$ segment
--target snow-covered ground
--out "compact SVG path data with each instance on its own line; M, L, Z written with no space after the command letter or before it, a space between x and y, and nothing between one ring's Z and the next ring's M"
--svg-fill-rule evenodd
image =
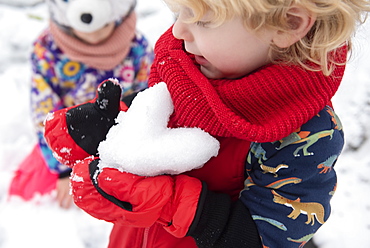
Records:
M0 109L1 113L0 130L0 248L36 247L40 248L79 247L98 248L106 246L111 224L94 219L77 208L66 210L60 209L53 199L54 195L38 196L29 203L16 198L9 199L6 194L13 171L32 148L35 142L29 115L29 99L30 67L28 59L32 42L47 25L48 13L44 4L32 5L42 0L0 0ZM339 180L337 191L332 201L333 212L331 217L313 239L320 248L365 248L370 246L370 198L367 194L370 190L370 132L367 126L370 120L370 20L365 25L357 31L354 41L354 53L346 71L344 82L334 100L335 109L342 119L346 136L346 147L336 166ZM138 0L137 8L139 19L138 28L146 34L152 44L169 27L173 20L172 15L160 0ZM1 3L6 2L11 3L13 7ZM27 3L29 7L18 7Z

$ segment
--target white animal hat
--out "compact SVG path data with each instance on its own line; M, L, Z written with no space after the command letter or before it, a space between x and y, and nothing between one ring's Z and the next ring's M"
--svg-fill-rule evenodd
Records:
M68 30L68 29L72 28L79 31L88 33L93 32L103 27L107 24L114 21L117 22L121 22L134 8L136 4L136 0L46 0L50 10L51 19L60 26Z

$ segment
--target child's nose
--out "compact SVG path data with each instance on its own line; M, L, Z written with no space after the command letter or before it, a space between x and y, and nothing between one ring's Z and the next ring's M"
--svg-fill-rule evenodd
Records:
M173 27L172 32L175 38L179 39L190 42L192 38L191 32L188 29L188 25L190 25L179 20L176 20Z

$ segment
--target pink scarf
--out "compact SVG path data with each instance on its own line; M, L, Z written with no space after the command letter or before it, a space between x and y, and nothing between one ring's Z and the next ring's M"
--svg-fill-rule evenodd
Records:
M54 38L56 43L59 47L70 59L78 61L96 69L107 70L111 70L119 64L127 55L130 49L132 40L135 36L136 22L136 14L132 13L127 19L116 28L111 36L105 41L96 45L91 45L69 35L61 30L54 22L50 21L50 31Z

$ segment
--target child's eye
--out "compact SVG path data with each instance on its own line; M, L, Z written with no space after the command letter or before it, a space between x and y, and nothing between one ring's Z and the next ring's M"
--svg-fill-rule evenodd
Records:
M196 25L201 27L205 27L209 24L211 23L208 21L204 22L206 21L198 21L194 23L196 24Z

